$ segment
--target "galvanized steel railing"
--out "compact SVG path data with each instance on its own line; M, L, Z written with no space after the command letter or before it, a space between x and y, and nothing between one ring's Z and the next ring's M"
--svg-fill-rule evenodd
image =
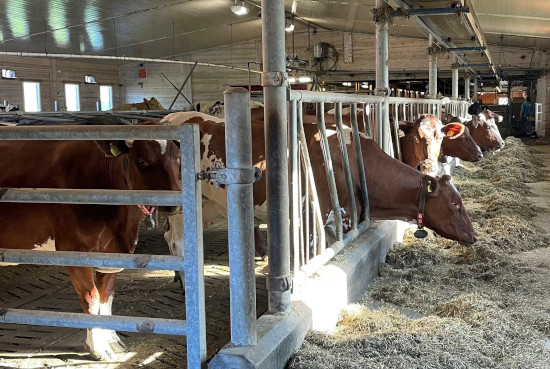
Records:
M66 313L0 308L0 322L5 323L43 325L82 328L101 328L135 332L180 335L187 335L187 368L202 368L206 362L205 308L204 294L201 187L196 175L199 171L200 153L198 125L185 124L180 126L85 126L63 127L0 127L0 139L19 140L56 140L65 139L84 140L107 139L181 139L181 178L183 191L76 190L72 189L7 189L0 202L57 202L71 204L83 203L129 205L137 204L156 205L183 205L184 250L177 250L177 256L141 255L47 251L0 249L0 259L5 262L52 265L103 267L184 271L186 320L135 317L90 315L81 313Z
M384 142L390 140L391 154L400 159L398 120L415 120L420 114L433 114L440 118L446 100L371 96L313 92L309 91L291 91L289 109L290 138L289 143L291 195L290 207L291 215L291 242L295 288L299 288L300 283L315 272L326 263L370 224L368 193L365 170L362 159L359 137L361 131L371 137L382 147ZM347 149L343 138L342 107L350 108L350 124L353 134L361 187L362 213L357 215L357 203L351 201L351 230L344 234L339 200L332 170L332 162L325 127L325 102L334 104L335 127L338 133L347 190L351 198L355 200ZM303 112L302 103L316 103L316 119L328 182L322 185L328 185L334 218L333 224L324 224L316 189L317 184L313 175L303 125ZM388 107L391 119L389 127L384 127L382 114L384 105ZM359 128L358 115L364 124ZM327 245L328 238L332 240L331 244ZM456 105L451 101L450 106Z

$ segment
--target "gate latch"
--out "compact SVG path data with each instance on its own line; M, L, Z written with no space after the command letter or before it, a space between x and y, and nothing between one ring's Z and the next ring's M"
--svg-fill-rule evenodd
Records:
M215 183L218 189L219 185L238 184L250 184L259 181L262 175L260 168L256 167L252 167L248 168L213 168L208 171L202 171L197 175L199 180L207 180Z

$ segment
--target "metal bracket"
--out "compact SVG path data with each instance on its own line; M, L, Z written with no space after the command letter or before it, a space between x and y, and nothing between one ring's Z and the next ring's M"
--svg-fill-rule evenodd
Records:
M199 180L208 180L216 183L216 188L220 185L237 184L250 184L259 181L262 175L261 169L256 167L252 167L248 168L212 168L209 172L201 171L197 176Z
M285 72L263 72L262 75L262 85L263 87L270 86L283 86L288 85L288 74Z
M268 284L267 288L270 290L285 292L290 290L292 286L292 279L291 275L286 275L288 276L276 277L271 277L271 275L268 279Z

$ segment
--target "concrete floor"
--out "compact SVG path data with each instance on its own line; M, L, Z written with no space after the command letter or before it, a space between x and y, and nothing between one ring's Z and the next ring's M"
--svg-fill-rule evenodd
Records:
M90 360L84 347L86 331L81 329L5 324L0 324L0 368L136 368L140 367L155 368L186 368L186 338L181 336L170 336L119 332L119 336L127 346L129 353L118 363L100 363ZM64 267L22 265L0 268L0 307L71 312L82 312ZM173 272L157 271L126 270L118 275L112 314L132 316L143 316L172 319L183 319L185 315L184 297L178 283L173 283ZM229 274L226 229L222 228L206 231L204 235L206 308L207 322L207 349L210 358L230 340L229 315ZM167 255L168 249L160 230L141 231L136 253ZM257 311L260 316L267 308L267 294L265 286L266 263L260 261L257 265Z

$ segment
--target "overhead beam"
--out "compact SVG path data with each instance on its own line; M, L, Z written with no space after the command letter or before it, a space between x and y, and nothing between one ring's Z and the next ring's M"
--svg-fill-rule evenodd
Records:
M487 49L487 47L483 46L479 46L475 47L455 47L447 48L448 53L449 52L462 51L483 51Z
M430 35L446 49L452 48L456 46L451 42L449 42L442 37L436 32L419 16L413 15L412 18L417 21L418 24L428 31ZM403 0L393 0L391 1L401 8L406 10L413 9ZM469 64L469 61L458 53L453 53L462 64ZM469 68L472 73L476 73L473 69Z
M392 16L406 17L415 16L427 16L448 15L455 14L468 13L469 9L465 7L460 6L456 7L444 8L422 9L411 9L403 10L403 8L396 9Z

